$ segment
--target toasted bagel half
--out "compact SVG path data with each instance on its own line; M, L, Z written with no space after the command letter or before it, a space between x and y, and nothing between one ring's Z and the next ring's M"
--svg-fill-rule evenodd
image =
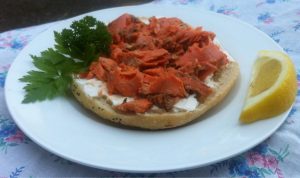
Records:
M193 107L188 106L184 109L179 109L174 108L169 111L155 107L153 107L145 113L124 113L117 111L114 107L115 105L113 101L118 100L120 105L123 96L115 96L111 99L110 96L106 95L99 97L99 91L97 88L87 90L86 83L81 81L86 79L75 78L77 77L75 75L73 79L72 90L74 95L83 106L97 114L101 118L123 125L140 128L154 130L172 128L180 126L190 122L198 118L221 101L228 93L234 85L239 75L239 68L238 64L222 47L219 41L214 38L213 43L218 46L223 53L227 55L228 63L217 70L210 79L213 84L212 91L203 101L193 102ZM124 14L109 24L108 26L111 32L118 36L121 33L114 33L120 29L116 27L123 26L125 21L129 23L130 22L136 23L136 17L129 14ZM171 18L171 23L178 23L186 28L188 25L175 18ZM145 23L149 22L147 18L140 18L139 19ZM128 34L123 37L124 39L131 38ZM124 101L126 101L131 98L126 98ZM119 40L122 38L115 38ZM161 22L164 23L165 19ZM105 84L101 86L106 86ZM164 24L160 24L159 26Z

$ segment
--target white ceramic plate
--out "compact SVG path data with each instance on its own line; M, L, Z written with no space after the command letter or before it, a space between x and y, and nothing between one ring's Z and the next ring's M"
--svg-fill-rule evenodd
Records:
M62 97L54 100L31 104L21 104L24 94L23 88L24 84L18 81L27 71L34 69L29 54L37 55L42 51L54 45L53 30L59 31L69 26L73 20L82 18L83 16L76 17L63 22L38 35L18 56L11 67L6 80L5 93L8 108L17 125L34 141L44 148L60 156L75 162L94 167L111 170L134 172L161 172L179 170L203 166L226 159L250 149L270 136L284 121L288 112L274 118L249 125L241 125L238 120L246 93L252 65L258 51L263 49L283 51L271 38L251 26L232 18L214 13L198 10L200 9L171 6L147 6L142 6L115 8L93 12L89 14L105 22L109 22L125 12L144 17L157 16L177 17L194 26L201 26L216 33L217 37L224 47L240 64L241 76L233 89L223 102L202 117L202 119L180 128L162 131L149 131L135 130L118 127L101 120L95 115L81 107L72 97L66 98Z

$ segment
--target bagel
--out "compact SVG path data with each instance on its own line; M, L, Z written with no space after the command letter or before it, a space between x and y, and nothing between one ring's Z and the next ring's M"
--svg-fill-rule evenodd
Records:
M71 90L76 99L86 108L97 114L100 118L108 120L118 124L133 127L152 130L157 130L177 127L188 123L196 119L200 119L203 114L224 99L234 85L239 75L239 65L222 47L218 41L214 40L214 42L227 57L228 63L219 69L209 79L205 80L207 85L211 87L212 91L204 100L197 99L196 107L190 109L180 108L176 108L176 105L170 110L161 109L154 105L151 109L143 113L124 113L116 110L114 102L115 100L119 104L131 98L115 95L111 97L107 93L104 97L98 95L99 91L99 87L105 87L105 83L97 79L86 79L82 78L77 75L73 75L73 82L71 86ZM191 100L196 99L192 94L182 99Z

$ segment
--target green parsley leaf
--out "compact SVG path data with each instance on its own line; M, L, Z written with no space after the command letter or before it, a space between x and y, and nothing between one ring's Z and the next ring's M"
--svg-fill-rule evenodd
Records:
M25 98L22 103L27 103L37 101L41 101L47 99L52 99L57 96L65 94L72 80L71 75L74 72L78 72L82 69L80 63L77 63L71 59L57 52L52 49L47 50L42 52L40 57L32 56L33 60L33 64L41 71L31 71L21 78L20 81L28 83L24 88L26 92Z
M67 92L72 81L72 74L79 73L85 71L89 65L101 55L109 55L109 49L112 39L104 23L101 22L90 16L87 16L78 21L74 21L71 26L71 29L65 29L60 33L54 32L56 44L55 45L55 49L50 48L42 52L40 56L32 56L34 66L39 70L29 71L26 75L19 79L21 81L27 83L24 89L26 93L23 103L28 103L38 101L42 101L48 99L52 99L57 96L63 95Z
M71 24L71 29L64 29L61 33L55 32L55 39L56 43L55 47L59 52L80 60L84 62L85 65L89 65L92 61L97 59L101 55L108 55L110 51L110 46L112 39L105 24L101 22L90 16L87 16L82 19L78 21L74 21L72 25Z
M82 62L75 62L73 59L61 54L54 50L50 48L48 50L41 52L41 56L39 57L35 56L31 56L33 59L33 63L37 68L50 74L58 74L62 73L64 76L64 74L68 74L76 72L80 72L82 68Z

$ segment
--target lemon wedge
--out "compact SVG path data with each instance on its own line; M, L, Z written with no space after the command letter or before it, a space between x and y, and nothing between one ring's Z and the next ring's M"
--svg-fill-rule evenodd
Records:
M252 71L251 82L248 90L248 94L243 108L240 117L240 121L243 123L250 123L255 121L269 118L280 114L288 110L293 103L295 99L297 90L297 85L296 72L293 64L291 59L285 54L281 52L277 51L270 51L262 50L264 51L259 51L258 56L253 67Z

